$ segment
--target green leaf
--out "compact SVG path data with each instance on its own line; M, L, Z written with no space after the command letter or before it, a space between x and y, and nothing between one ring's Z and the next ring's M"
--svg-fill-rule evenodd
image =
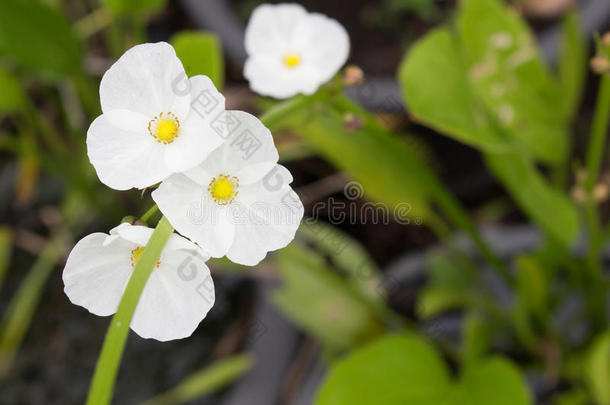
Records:
M597 338L592 347L585 369L586 378L591 392L599 405L610 405L610 331Z
M0 52L12 56L25 67L46 76L54 77L78 73L81 69L83 53L83 45L74 33L68 21L55 9L38 1L1 0L0 5Z
M421 291L418 297L417 308L417 313L420 318L426 319L437 315L448 310L459 308L469 302L469 290L470 281L467 273L463 268L456 264L456 258L453 258L445 252L441 251L432 251L427 258L427 263L428 281L425 287Z
M544 162L556 164L563 162L567 151L567 134L564 117L559 114L561 110L561 95L555 82L542 60L533 36L526 23L513 11L497 0L462 0L460 4L457 24L460 40L467 65L467 75L470 86L486 107L488 114L503 131L507 133L527 151Z
M367 124L361 128L354 131L346 130L343 123L343 115L326 107L309 121L300 121L294 125L295 130L306 138L308 143L339 169L345 171L361 185L365 197L382 204L375 207L386 212L390 220L406 221L410 218L425 217L428 209L426 185L422 183L422 176L427 175L429 170L404 142L394 135Z
M521 300L527 309L541 318L539 319L544 319L548 306L547 300L549 281L544 270L536 258L531 256L521 256L517 258L518 270L517 281L518 299Z
M5 113L12 113L20 110L25 106L26 98L25 94L18 79L13 75L6 71L0 66L0 89L3 89L0 93L0 114Z
M420 293L418 297L417 308L417 315L422 319L427 319L449 310L462 307L464 305L468 302L467 297L462 291L450 289L450 288L434 286L426 286Z
M554 399L553 405L590 405L589 397L586 391L582 389L574 389L574 390L559 394Z
M190 32L184 31L174 35L170 40L176 51L177 55L181 60L189 77L197 75L205 75L209 77L218 89L222 89L224 81L224 62L222 50L220 42L217 36L208 32Z
M563 112L567 119L572 119L578 109L581 99L586 77L587 69L588 42L584 36L579 15L574 11L569 11L564 18L562 28L561 54L559 64L559 76L561 88L561 99L563 107Z
M496 154L489 153L485 155L485 160L489 168L502 183L525 214L540 226L553 238L564 245L569 245L574 239L579 229L578 213L571 201L558 191L552 188L538 171L533 163L522 156L514 153Z
M221 360L190 375L169 391L159 395L141 404L142 405L176 405L192 401L198 399L203 396L217 391L225 387L251 369L253 362L253 358L247 354L237 355Z
M152 14L157 12L164 8L168 1L169 0L103 0L103 2L113 14L121 16L124 15L131 15Z
M278 253L278 265L283 287L275 292L272 297L274 303L288 318L327 345L330 349L345 349L365 341L379 333L381 329L375 314L366 303L349 288L342 279L324 264L323 259L310 250L293 243Z
M478 312L470 311L466 316L463 322L462 353L463 363L465 367L470 367L474 362L478 362L491 347L494 335L493 332L493 325L489 320L484 318Z
M396 336L388 335L354 352L333 365L317 396L315 405L345 405L364 404L387 405L445 405L452 389L449 373L443 361L433 348L420 338L413 336Z
M387 335L372 343L353 352L333 365L318 393L315 405L342 405L365 404L388 405L532 405L531 396L518 369L509 361L500 357L496 357L469 365L457 383L451 380L447 367L433 347L415 335Z
M457 395L454 402L456 405L460 404L479 405L529 405L533 403L532 396L528 390L520 373L517 367L506 359L499 357L494 357L466 368L466 369L460 380L457 391Z
M432 31L414 45L408 53L399 68L399 80L402 87L403 95L411 113L420 122L445 134L453 137L459 141L484 150L501 151L512 148L512 141L507 137L495 131L483 107L478 105L467 80L467 72L462 60L459 47L448 28L441 28Z
M320 222L315 223L302 223L298 231L310 240L317 247L330 257L333 262L347 275L354 286L368 299L375 302L384 302L385 296L382 286L382 276L379 268L363 246L357 241L337 228Z
M429 277L429 284L440 287L450 288L456 290L465 291L469 286L471 282L470 279L464 269L457 264L455 258L450 256L448 253L440 251L434 251L427 256L427 269Z
M166 218L162 217L145 247L142 255L136 265L123 294L116 313L112 318L100 355L98 359L87 399L86 405L107 405L111 403L116 378L133 315L140 297L148 279L154 268L167 241L173 232L173 228Z

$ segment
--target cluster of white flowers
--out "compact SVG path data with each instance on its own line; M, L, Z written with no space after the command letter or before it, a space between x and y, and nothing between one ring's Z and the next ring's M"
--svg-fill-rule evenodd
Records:
M214 285L205 262L208 257L227 257L235 263L252 266L260 262L268 252L284 247L293 239L303 215L303 205L291 187L292 177L288 170L278 164L279 157L270 132L257 118L245 112L225 110L225 100L208 77L201 75L189 78L171 45L161 42L135 46L126 52L103 76L100 87L101 114L91 125L87 134L88 156L101 182L115 190L142 189L160 184L151 195L161 211L180 235L173 234L166 245L144 289L130 326L139 336L163 341L189 337L214 304ZM285 4L274 6L264 5L255 10L247 30L246 44L250 57L245 67L245 74L256 92L277 97L287 97L300 92L309 94L334 75L347 58L349 44L346 32L337 22L319 14L309 14L299 5ZM153 231L148 227L121 224L108 234L94 233L80 240L69 255L63 274L65 292L71 301L97 315L106 316L115 312L132 273Z

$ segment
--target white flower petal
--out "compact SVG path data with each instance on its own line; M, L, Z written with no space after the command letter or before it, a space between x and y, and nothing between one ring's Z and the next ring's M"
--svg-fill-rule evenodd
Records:
M188 114L190 99L190 90L183 91L188 81L184 69L173 48L168 43L161 42L137 45L125 52L111 67L103 76L100 86L100 96L103 113L116 109L125 109L141 113L152 118L162 112L172 112L183 120Z
M301 21L295 28L293 39L293 44L296 49L302 50L302 64L306 67L316 70L319 74L320 85L321 84L331 79L338 70L344 65L348 58L350 45L348 33L342 25L335 20L318 13L311 13L307 19Z
M324 81L320 72L316 69L304 64L301 66L291 69L286 68L282 62L281 55L277 55L273 57L256 55L247 59L244 68L244 76L249 82L250 88L255 92L262 95L273 97L277 99L283 99L291 97L301 93L308 95L313 94Z
M188 251L182 251L164 250L159 267L153 270L136 308L130 327L141 337L165 341L184 338L190 336L212 307L215 299L214 286L209 269L202 260Z
M119 238L112 240L110 244L104 245L108 235L101 233L95 233L87 236L78 242L70 253L63 272L64 291L72 303L84 307L95 315L106 316L113 314L116 310L124 290L133 270L130 263L131 250L136 246L132 243Z
M294 29L298 22L307 16L307 12L301 5L292 3L286 3L275 5L265 4L261 5L254 10L247 25L245 37L245 46L248 54L258 54L262 53L275 54L278 49L287 49L289 43Z
M111 122L108 115L104 114L94 120L87 133L87 152L90 160L101 182L110 187L117 190L126 190L132 188L144 188L157 183L162 180L170 174L163 157L163 145L155 142L152 137L144 132L132 132L117 126ZM117 119L111 112L110 117ZM137 120L137 114L134 119Z
M161 211L176 230L201 246L207 254L213 257L220 257L224 255L233 241L235 226L230 222L226 206L220 206L211 199L206 186L200 185L183 174L175 174L167 179L152 193L152 197Z
M238 200L248 208L248 220L236 224L234 241L227 254L228 259L236 263L253 266L257 264L266 256L267 252L282 248L292 241L302 219L304 210L299 198L289 185L292 180L292 176L283 166L277 165L275 170L271 173L272 177L267 178L257 183L241 188Z
M232 118L237 124L225 143L211 154L201 166L204 171L215 176L222 174L239 177L240 184L248 184L259 180L273 168L279 159L279 155L270 132L255 116L242 111L228 111Z
M174 172L183 172L200 164L209 154L223 143L224 139L213 125L213 121L224 110L225 104L224 96L218 92L210 79L206 76L198 75L190 79L191 107L187 119L181 124L179 136L171 144L167 145L165 156L167 166Z
M145 246L148 242L154 231L154 230L148 227L139 225L133 225L125 223L113 229L122 239L127 240L141 247Z

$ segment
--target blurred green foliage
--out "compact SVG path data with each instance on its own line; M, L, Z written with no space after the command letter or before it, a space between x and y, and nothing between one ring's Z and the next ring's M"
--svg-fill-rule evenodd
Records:
M358 292L347 285L340 276L325 264L324 259L311 250L293 242L291 245L278 252L278 270L284 285L273 293L273 301L278 308L294 322L323 343L331 350L335 352L353 347L370 339L382 332L382 325L374 310Z
M168 0L102 0L103 4L113 13L118 16L135 16L145 14L151 14L159 11L167 4Z
M471 365L465 369L458 381L452 381L448 368L442 359L432 346L420 338L412 335L406 336L386 336L356 351L334 365L317 398L315 405L345 405L358 403L384 405L414 404L421 405L456 405L460 404L483 405L525 405L532 404L532 399L517 368L509 361L500 357L494 357Z
M74 33L70 24L61 13L52 7L37 1L24 2L17 0L3 0L0 4L0 52L8 54L18 61L22 66L50 78L75 74L81 71L83 55L83 43Z
M188 77L199 75L204 75L208 76L219 90L221 90L224 82L224 61L220 41L214 34L206 32L194 32L182 31L172 37L169 42L174 46L177 55L181 60L185 68Z
M221 389L228 385L252 368L254 360L249 354L239 354L218 361L209 366L197 371L183 380L175 387L168 391L142 403L141 405L176 405L190 402L201 397Z

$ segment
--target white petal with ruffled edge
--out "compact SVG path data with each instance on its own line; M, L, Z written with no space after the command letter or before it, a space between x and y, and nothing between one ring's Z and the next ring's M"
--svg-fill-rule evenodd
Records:
M214 304L214 288L209 270L205 264L207 258L199 247L181 236L172 234L161 254L158 267L154 269L144 289L130 326L139 336L164 341L189 337ZM104 316L115 313L133 270L131 261L133 249L146 245L154 230L145 227L122 224L112 230L109 235L99 233L91 234L79 241L69 255L63 274L66 294L73 303L84 307L94 314Z
M314 93L320 85L330 80L346 61L349 53L349 37L344 27L335 20L318 13L307 13L302 6L295 4L280 4L274 5L264 4L255 9L247 26L245 44L248 57L244 67L244 76L248 79L251 89L257 93L281 99L290 97L300 93L308 95ZM297 55L300 60L296 66L289 67L284 62L285 55Z

